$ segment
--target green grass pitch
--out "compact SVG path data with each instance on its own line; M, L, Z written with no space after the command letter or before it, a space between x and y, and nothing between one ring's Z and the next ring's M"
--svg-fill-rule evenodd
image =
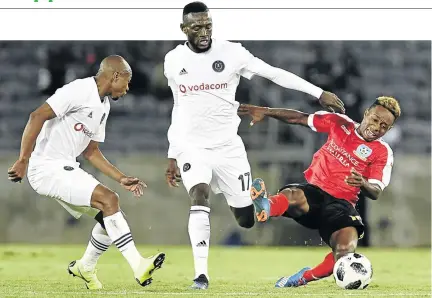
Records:
M326 297L412 297L431 297L431 261L429 248L421 249L361 249L357 251L366 255L371 261L374 268L373 281L366 290L349 291L340 289L336 286L332 277L299 288L274 289L274 283L279 277L291 274L306 265L312 266L319 263L329 250L323 247L211 247L209 267L210 275L210 288L206 291L192 291L188 289L193 273L191 248L178 246L158 247L140 246L139 250L145 255L150 255L159 250L165 252L167 256L164 266L154 274L153 284L145 288L140 287L135 281L127 263L113 246L101 257L98 267L98 275L105 288L101 291L91 292L86 289L82 281L69 275L66 269L69 262L81 257L86 245L61 246L53 245L1 245L0 250L0 297L157 297L255 297L290 297L303 296Z

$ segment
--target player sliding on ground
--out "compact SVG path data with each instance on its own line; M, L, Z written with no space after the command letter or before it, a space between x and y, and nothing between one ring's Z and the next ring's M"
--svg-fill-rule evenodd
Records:
M106 123L110 108L110 98L115 101L127 93L132 74L129 64L121 56L109 56L102 61L99 71L95 77L75 80L59 89L43 104L31 114L22 137L20 157L8 171L9 181L18 182L22 180L28 167L27 177L32 188L39 194L53 198L76 218L84 214L94 217L98 223L94 226L88 247L81 259L70 263L68 269L70 273L83 279L88 289L99 289L103 287L96 275L95 267L100 256L113 242L131 266L136 281L143 286L150 284L153 271L162 265L165 255L161 252L150 258L143 258L137 250L128 225L119 207L119 198L117 194L103 185L92 176L81 169L76 159L82 153L89 162L103 173L116 181L137 197L141 196L146 185L138 178L126 176L109 162L100 151L98 143L104 141Z
M300 125L308 127L314 131L328 134L328 141L314 154L311 166L304 172L307 183L286 185L275 195L269 197L262 179L258 178L252 182L251 195L258 221L265 222L271 217L281 216L291 218L307 228L318 230L321 237L332 249L321 264L311 269L307 266L292 276L280 278L276 283L276 287L296 287L331 275L336 261L344 255L355 251L358 239L363 236L364 226L361 218L355 208L360 191L373 200L377 200L390 181L393 162L392 148L380 138L390 130L401 113L398 101L391 97L380 97L365 111L363 121L359 125L345 115L323 112L318 112L309 115L295 110L261 107L250 105L241 105L238 111L240 115L248 114L252 116L251 126L265 117L271 117L287 123Z
M195 276L192 289L207 289L209 283L208 260L210 233L210 224L209 220L210 208L209 198L210 188L214 192L223 194L239 225L245 228L251 228L255 222L254 208L249 192L252 180L251 171L244 145L237 132L240 119L237 115L238 103L234 98L241 76L250 79L255 75L264 77L283 87L304 92L316 97L325 108L344 111L343 104L334 94L326 92L295 75L284 70L271 66L254 56L240 44L212 38L212 20L207 6L200 2L193 2L184 7L181 29L187 37L187 42L170 51L165 57L164 72L173 93L174 103L172 114L172 121L168 134L170 146L168 151L169 165L166 173L167 183L172 186L178 186L180 176L191 199L191 205L188 228L194 258Z

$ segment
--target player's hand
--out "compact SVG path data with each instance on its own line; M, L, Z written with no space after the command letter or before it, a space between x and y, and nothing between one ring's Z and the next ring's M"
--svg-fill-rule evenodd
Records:
M340 112L344 114L345 112L344 103L334 94L330 92L324 91L319 99L319 103L325 108L331 111L332 112Z
M346 183L351 186L356 187L363 187L366 182L366 181L363 176L359 173L353 168L351 170L351 175L346 177L345 180Z
M266 107L262 107L248 104L241 104L239 107L237 115L249 115L253 118L252 119L250 123L250 126L252 126L256 123L263 120L265 118L267 109Z
M120 179L120 183L122 187L131 192L132 192L135 197L139 197L143 195L144 189L145 188L147 188L147 186L144 182L137 178L127 176Z
M8 169L8 179L13 182L21 182L24 177L25 176L28 164L28 161L24 160L17 160L12 167Z
M167 169L165 175L167 184L171 187L177 187L180 185L177 183L181 182L181 176L179 168L178 168L176 160L171 158L167 160L169 160Z

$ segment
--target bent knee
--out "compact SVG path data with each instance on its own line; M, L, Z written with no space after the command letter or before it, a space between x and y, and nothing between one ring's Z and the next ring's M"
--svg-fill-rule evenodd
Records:
M309 206L306 198L304 194L303 190L296 188L287 188L281 191L281 193L285 195L287 198L289 202L288 213L294 217L297 217L306 214L309 210Z
M239 217L241 218L237 218L237 223L238 223L240 227L244 228L249 229L253 227L255 223L255 221L254 217Z
M189 196L191 197L192 205L204 206L209 207L209 195L210 189L209 185L203 183L195 185L191 188L189 192Z
M335 249L334 252L335 259L337 260L342 257L350 253L351 253L355 252L356 246L354 243L351 243L347 244L337 244Z
M114 192L110 192L107 196L107 205L114 206L118 206L119 204L119 196L118 194Z
M106 216L112 215L120 210L119 203L119 198L118 194L104 187L100 187L98 186L92 196L91 202L91 206L103 212L103 215Z
M253 205L249 205L249 206L239 208L230 206L230 208L233 213L236 220L240 227L248 229L253 227L255 223L255 210Z
M282 191L281 191L288 199L290 206L294 206L299 207L304 205L307 201L303 191L301 189L293 188L287 188Z
M103 201L103 210L102 210L105 216L108 216L109 214L113 214L119 211L120 210L119 203L119 197L117 193L111 191L111 192L108 193Z

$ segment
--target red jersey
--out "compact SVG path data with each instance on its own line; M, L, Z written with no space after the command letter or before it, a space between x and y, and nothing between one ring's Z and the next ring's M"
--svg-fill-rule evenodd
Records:
M371 183L376 184L383 190L389 185L393 163L393 151L387 143L380 139L370 142L365 141L355 130L360 125L345 115L320 111L313 114L309 115L308 124L311 129L317 132L327 133L328 137L327 142L314 154L312 162L308 169L304 172L306 180L311 184L315 185L336 198L344 199L350 202L354 205L357 201L360 188L350 186L344 182L345 177L352 175L350 172L352 167Z

